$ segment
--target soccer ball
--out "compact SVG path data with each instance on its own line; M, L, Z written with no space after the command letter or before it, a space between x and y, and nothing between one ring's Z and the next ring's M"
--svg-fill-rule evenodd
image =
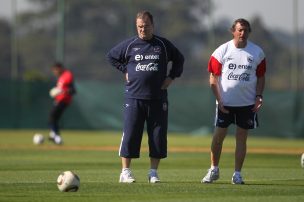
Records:
M74 173L70 171L65 171L59 175L57 179L57 185L58 189L62 192L74 192L78 191L78 190L80 186L80 178Z
M33 139L33 143L37 145L39 145L43 143L44 141L44 136L41 134L38 133L34 135Z
M301 157L301 165L303 169L304 167L304 152Z

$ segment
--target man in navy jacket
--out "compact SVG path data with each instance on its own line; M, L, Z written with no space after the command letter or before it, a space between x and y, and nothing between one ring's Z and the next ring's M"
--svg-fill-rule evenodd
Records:
M147 123L147 128L149 148L150 168L148 175L148 182L153 183L160 182L157 171L160 159L167 157L167 138L168 112L167 89L174 79L182 74L183 69L184 57L176 47L171 42L166 39L153 34L154 30L153 17L149 11L142 11L137 14L136 20L136 24L138 35L120 43L109 51L107 58L112 65L125 74L126 81L125 88L124 119L124 123L123 134L119 151L122 162L122 173L121 171L119 182L124 183L131 183L136 181L130 169L131 161L132 158L139 158L140 154L140 148L145 122ZM168 62L173 62L169 72L168 70Z

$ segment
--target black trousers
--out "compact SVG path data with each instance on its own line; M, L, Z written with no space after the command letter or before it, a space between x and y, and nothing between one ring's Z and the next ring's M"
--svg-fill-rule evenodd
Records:
M60 134L59 125L59 121L63 113L68 106L69 105L63 102L58 102L60 103L57 103L53 106L49 115L49 126L52 131L59 135Z

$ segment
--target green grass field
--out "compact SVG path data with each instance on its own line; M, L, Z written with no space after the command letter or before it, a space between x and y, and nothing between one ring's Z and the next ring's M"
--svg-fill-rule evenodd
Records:
M34 132L42 132L46 137L47 131L13 130L1 130L0 135L0 201L10 202L17 201L71 201L75 202L96 201L136 201L140 202L151 201L170 201L174 202L203 201L244 201L248 202L255 201L273 201L277 202L296 201L304 201L304 169L300 165L300 157L304 150L304 140L289 140L283 139L248 137L248 153L242 173L246 184L242 186L229 184L233 173L234 157L233 151L234 145L234 137L229 135L225 141L220 167L221 171L221 177L215 184L201 184L200 181L209 166L209 148L211 137L179 135L175 134L169 134L169 155L167 159L163 160L158 172L163 183L153 184L147 184L147 173L149 166L146 138L143 141L141 158L133 161L132 169L137 181L133 184L122 184L118 183L120 171L120 160L117 150L121 139L120 133L95 131L62 131L65 143L63 146L56 146L48 142L38 146L32 144L32 139ZM81 180L81 186L79 191L74 193L63 193L58 191L56 184L57 177L63 170L71 170L77 173Z

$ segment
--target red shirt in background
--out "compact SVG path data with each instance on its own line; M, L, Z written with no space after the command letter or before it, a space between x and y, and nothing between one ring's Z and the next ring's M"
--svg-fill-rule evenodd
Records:
M59 76L56 87L62 90L62 93L61 93L55 97L56 102L63 102L67 104L70 104L72 100L71 88L74 88L73 83L74 80L72 72L68 70L64 70L62 74Z

